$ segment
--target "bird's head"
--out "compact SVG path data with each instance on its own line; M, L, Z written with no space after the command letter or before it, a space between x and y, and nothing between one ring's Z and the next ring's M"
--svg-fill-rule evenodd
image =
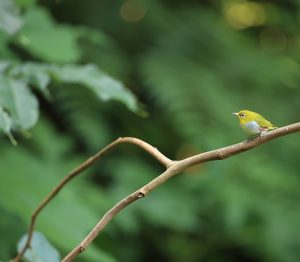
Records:
M241 124L247 123L253 121L255 117L254 118L255 114L255 113L248 110L242 110L236 113L232 113L237 116Z

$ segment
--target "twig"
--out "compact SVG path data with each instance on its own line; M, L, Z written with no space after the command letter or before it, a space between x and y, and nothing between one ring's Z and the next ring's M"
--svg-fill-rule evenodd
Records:
M154 147L147 143L139 139L130 137L120 137L91 157L87 159L87 160L77 167L67 175L64 178L45 198L34 211L31 216L31 223L28 232L28 237L25 244L23 248L18 255L14 258L13 262L19 262L28 248L29 248L31 242L36 220L39 214L45 207L59 192L63 187L75 177L92 165L100 158L111 150L119 144L126 143L134 144L148 152L151 155L158 161L167 168L172 164L172 161L161 153Z
M28 238L25 246L15 259L15 262L20 260L28 247L30 247L30 244L35 223L37 216L41 211L49 202L61 189L64 185L81 172L93 164L98 159L120 143L132 143L144 149L166 167L166 171L135 192L124 198L107 212L104 215L95 227L91 231L86 238L67 255L62 261L67 262L71 261L87 248L96 237L105 227L110 221L114 217L123 209L130 204L145 196L158 186L185 169L194 165L214 160L221 160L243 152L260 145L272 139L300 131L300 122L276 129L265 134L262 138L258 137L254 139L236 144L226 147L189 157L179 161L172 161L161 153L155 148L143 141L135 138L126 137L117 139L95 155L87 160L68 175L59 183L43 201L35 211L32 216L31 223L28 233Z
M61 262L70 262L88 247L91 243L112 219L115 216L126 207L137 200L144 197L154 189L172 177L181 172L185 169L194 165L214 160L221 160L243 152L260 145L272 139L300 131L300 122L276 129L265 134L262 138L260 137L215 150L189 157L179 161L173 161L166 171L138 190L123 199L114 206L107 212L104 215L95 227L90 232L83 241L70 252Z

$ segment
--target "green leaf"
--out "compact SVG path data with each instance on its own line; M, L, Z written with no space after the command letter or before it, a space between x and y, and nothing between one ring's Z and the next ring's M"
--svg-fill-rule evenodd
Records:
M18 36L18 43L23 48L33 55L50 62L74 62L78 60L81 52L77 44L77 32L71 27L64 25L59 25L54 22L46 9L34 7L29 9L24 18L24 25Z
M23 23L19 14L19 10L16 5L14 1L10 0L0 0L0 30L1 30L9 34L13 34L17 32Z
M60 256L58 252L49 242L44 236L44 235L38 232L34 232L33 235L31 243L31 248L26 251L24 255L25 258L30 262L53 262L60 261ZM17 248L19 253L21 251L25 244L28 236L27 237L27 234L22 237L18 243Z
M10 133L12 126L12 121L8 114L4 111L2 107L0 105L0 129L2 129L6 134Z
M2 61L0 64L0 104L1 109L0 114L0 130L3 130L10 138L15 145L15 141L11 135L11 130L25 130L30 128L38 121L38 102L36 96L29 90L28 84L38 89L49 99L50 95L48 87L52 78L60 82L70 84L78 84L89 89L102 101L115 100L119 101L125 104L130 111L138 112L139 108L135 96L119 81L113 78L94 65L75 65L69 64L62 66L39 63L28 63L17 65L10 61Z
M10 74L16 77L20 77L25 80L28 84L30 84L40 90L45 96L49 96L49 92L48 88L47 88L51 80L49 74L46 69L48 67L42 64L34 63L29 63L31 62L21 65L17 66L11 70ZM0 71L1 69L1 63L0 65Z
M10 71L10 75L16 78L19 78L39 89L47 96L49 93L47 86L50 84L51 78L63 83L74 84L78 84L88 88L102 101L115 100L119 101L125 104L129 110L136 112L139 110L136 98L131 91L126 88L123 83L113 78L105 72L101 70L96 66L91 64L87 65L79 65L69 64L61 66L57 65L33 63L25 63L25 64L17 66Z
M11 61L7 61L3 60L4 61L0 61L0 74L4 73L11 65L12 63Z
M12 120L12 124L10 127L18 129L27 129L33 126L37 122L38 118L38 103L36 98L31 92L24 81L20 80L14 80L0 74L0 106L5 109ZM8 129L9 125L6 116L5 124L6 122L6 130Z
M87 65L83 66L77 65L67 65L62 67L52 66L50 70L58 80L67 83L73 83L80 84L87 87L95 93L100 100L107 101L113 99L123 102L131 111L137 111L138 107L137 102L135 97L123 84L123 83L113 78L106 73L97 68L95 65Z
M6 113L0 105L0 130L2 129L8 136L13 145L16 145L17 143L12 134L11 135L12 124L12 120L7 113L7 111Z

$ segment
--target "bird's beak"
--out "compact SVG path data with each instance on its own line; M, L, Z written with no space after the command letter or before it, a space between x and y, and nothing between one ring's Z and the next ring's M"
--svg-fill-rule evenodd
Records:
M238 117L238 113L232 113L233 115L237 115Z

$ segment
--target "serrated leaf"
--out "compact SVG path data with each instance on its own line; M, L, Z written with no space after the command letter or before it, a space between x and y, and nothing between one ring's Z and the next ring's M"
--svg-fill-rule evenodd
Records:
M0 0L0 29L5 32L9 34L13 34L18 31L22 24L22 20L19 14L19 10L16 5L15 1L9 0Z
M83 66L77 65L65 65L67 66L57 67L54 66L49 69L54 75L54 77L63 82L68 83L75 83L80 84L87 87L95 93L100 100L106 101L112 99L117 100L122 102L132 111L137 111L138 107L136 99L132 93L123 85L123 83L111 77L106 73L97 68L95 65L87 65Z
M32 94L30 90L27 86L25 81L19 80L14 80L0 74L0 106L6 110L12 120L12 127L20 129L27 129L33 126L37 122L38 118L38 103L36 97Z
M24 256L25 259L30 262L56 262L60 261L60 256L58 252L49 242L44 236L44 235L38 232L34 232L32 237L31 246L25 253ZM22 237L18 243L17 248L18 252L20 252L24 246L26 242L28 236L27 234Z
M53 62L74 62L78 60L80 56L80 50L77 44L77 32L72 27L64 25L59 25L54 22L46 9L34 7L29 9L24 18L24 25L18 37L18 44L32 54L46 61Z

